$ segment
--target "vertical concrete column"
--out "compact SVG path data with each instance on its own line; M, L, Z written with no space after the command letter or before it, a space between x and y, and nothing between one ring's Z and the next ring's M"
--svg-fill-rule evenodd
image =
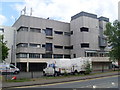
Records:
M27 55L27 67L26 68L28 73L29 71L29 52ZM28 46L29 46L29 45L28 44Z
M27 72L29 72L29 62L27 62Z

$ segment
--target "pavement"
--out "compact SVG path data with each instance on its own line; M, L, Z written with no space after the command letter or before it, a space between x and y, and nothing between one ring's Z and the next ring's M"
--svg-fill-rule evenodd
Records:
M41 85L55 83L66 82L73 81L82 80L95 78L102 77L111 76L120 74L116 71L114 72L107 72L93 75L78 76L73 76L71 77L67 76L69 77L59 78L55 78L49 79L43 78L37 79L34 81L20 82L3 82L2 84L2 88L18 87L27 86L37 85Z

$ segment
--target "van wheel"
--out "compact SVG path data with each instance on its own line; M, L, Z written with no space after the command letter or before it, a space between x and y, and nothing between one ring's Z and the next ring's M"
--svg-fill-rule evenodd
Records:
M55 72L54 77L57 76L59 76L58 72Z
M45 72L43 72L43 76L46 76Z
M76 69L73 74L76 75L78 74L78 71Z
M14 74L18 74L20 72L16 71L15 70Z

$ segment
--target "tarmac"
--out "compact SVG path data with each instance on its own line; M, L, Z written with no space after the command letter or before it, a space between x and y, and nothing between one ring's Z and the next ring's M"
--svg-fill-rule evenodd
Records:
M20 82L3 82L2 84L2 88L18 87L27 86L38 85L42 85L55 83L66 82L73 81L82 80L96 78L100 77L104 77L116 75L119 75L119 72L117 71L113 72L111 72L99 73L94 75L90 75L78 76L69 76L71 77L67 76L69 77L57 78L47 78L49 79L45 78L35 79L35 81Z

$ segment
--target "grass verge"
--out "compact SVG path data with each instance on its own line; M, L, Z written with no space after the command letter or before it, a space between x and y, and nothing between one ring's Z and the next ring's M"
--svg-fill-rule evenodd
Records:
M54 76L48 76L39 78L27 79L26 78L14 80L8 80L5 82L22 82L35 81L47 79L59 79L63 78L61 79L66 78L77 77L81 76L79 77L89 76L101 74L113 72L118 72L116 71L110 71L108 72L103 72L93 73L85 75L84 74L70 75L65 75L53 77Z
M31 79L27 79L26 78L22 79L12 80L8 80L5 82L22 82L33 81Z

